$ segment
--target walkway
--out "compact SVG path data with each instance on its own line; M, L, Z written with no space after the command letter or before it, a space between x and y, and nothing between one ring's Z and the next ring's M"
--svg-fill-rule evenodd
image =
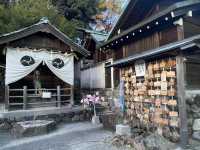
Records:
M101 125L97 126L93 125L89 122L84 122L80 123L74 123L60 126L56 131L46 135L34 137L14 140L1 147L0 150L95 150L126 150L114 147L108 142L109 140L113 135L113 133L109 131L103 129Z

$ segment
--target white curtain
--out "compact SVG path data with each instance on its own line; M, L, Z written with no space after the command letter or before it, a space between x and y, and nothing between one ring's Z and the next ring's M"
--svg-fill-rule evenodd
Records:
M55 75L66 83L73 85L74 83L74 57L73 55L69 55L65 56L61 54L53 54L49 52L45 51L34 51L29 49L9 48L7 49L6 58L6 65L5 84L7 85L15 82L23 78L29 74L37 68L41 63L45 63L48 67ZM27 66L22 65L21 60L23 56L29 56L33 58L34 60L34 64ZM57 58L61 59L64 63L64 66L60 68L57 68L53 66L53 62L52 61Z

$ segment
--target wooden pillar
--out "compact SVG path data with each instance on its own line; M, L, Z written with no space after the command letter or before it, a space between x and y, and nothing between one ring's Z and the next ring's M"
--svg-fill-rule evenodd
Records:
M23 89L23 108L24 110L27 109L27 86L24 86Z
M186 147L188 143L188 134L187 117L186 99L185 94L185 70L186 72L185 66L184 59L183 55L180 55L176 57L177 69L177 88L178 94L177 92L178 100L179 111L180 121L180 143L182 147Z
M74 104L74 86L71 86L71 94L70 103L72 107Z
M5 106L6 110L9 110L9 86L7 84L5 87Z
M61 107L61 87L59 86L57 86L57 106L60 107Z

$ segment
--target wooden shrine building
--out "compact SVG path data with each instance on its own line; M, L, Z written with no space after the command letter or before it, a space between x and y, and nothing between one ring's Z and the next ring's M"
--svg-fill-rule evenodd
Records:
M182 146L187 145L189 137L196 132L193 126L200 117L198 111L200 107L198 103L200 92L200 33L200 1L198 0L142 0L131 0L115 27L110 34L109 39L99 47L99 53L113 58L114 62L107 66L119 70L121 83L124 82L126 116L132 126L148 127L155 126L162 131L167 127L172 137L180 135L176 142L180 141Z
M1 95L0 99L0 103L6 105L6 110L27 109L42 107L57 107L66 106L69 104L73 105L74 101L73 96L73 87L78 85L77 75L79 70L79 62L77 58L90 56L88 51L72 41L72 40L50 23L47 19L43 18L37 23L25 28L6 34L0 35L0 79L1 87L0 91Z

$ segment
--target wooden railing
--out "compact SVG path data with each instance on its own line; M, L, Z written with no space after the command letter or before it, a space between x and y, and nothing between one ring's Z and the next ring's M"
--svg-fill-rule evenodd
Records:
M44 105L52 104L56 106L57 107L61 107L67 105L65 104L69 104L73 105L74 103L73 91L73 87L67 88L62 88L59 86L58 85L56 89L28 89L27 86L24 86L23 89L12 89L8 86L6 86L5 91L5 93L6 107L9 111L12 106L18 106L24 109L25 110L29 108L28 106L40 105L38 106L39 108L40 106L46 104ZM51 97L49 98L42 98L42 93L45 92L49 92L51 93ZM33 102L33 99L40 99L35 102ZM44 101L45 100L47 101Z

